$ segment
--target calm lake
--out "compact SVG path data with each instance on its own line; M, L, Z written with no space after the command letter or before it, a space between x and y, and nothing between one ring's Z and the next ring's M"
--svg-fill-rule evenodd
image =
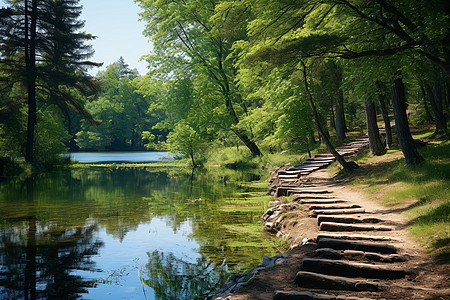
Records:
M74 169L70 171L38 174L30 178L17 179L7 182L0 182L0 299L188 299L203 298L223 283L230 274L244 271L261 263L263 255L275 255L272 242L264 233L260 224L260 216L267 207L268 197L253 197L265 194L266 188L249 187L248 182L259 178L258 174L244 173L217 168L209 171L172 168L163 169L147 168L105 168Z
M171 159L168 152L161 152L139 151L135 151L131 152L130 151L126 152L74 152L63 155L70 157L72 161L77 161L81 163L111 162L143 162L162 161L166 161Z

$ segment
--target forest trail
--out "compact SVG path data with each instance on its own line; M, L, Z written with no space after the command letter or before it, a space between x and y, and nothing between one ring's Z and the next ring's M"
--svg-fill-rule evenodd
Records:
M347 182L332 180L325 169L335 158L326 154L317 156L298 166L284 166L274 172L271 177L272 184L270 190L275 200L281 200L283 196L290 196L295 201L284 204L280 201L263 216L264 224L268 230L280 237L286 239L292 247L286 255L274 258L274 264L267 266L262 264L254 269L250 280L232 285L214 299L349 299L357 300L366 299L450 299L449 266L436 264L407 233L407 226L403 212L415 204L406 202L403 207L392 209L380 205L360 191L356 190ZM347 156L367 147L368 141L365 137L336 150Z

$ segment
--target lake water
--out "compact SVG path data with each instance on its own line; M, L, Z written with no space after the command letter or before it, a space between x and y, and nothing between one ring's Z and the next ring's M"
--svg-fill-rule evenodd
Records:
M267 207L268 198L254 196L263 194L267 190L249 187L246 182L256 179L258 175L220 169L209 171L197 170L193 173L189 170L173 168L164 169L144 168L90 168L61 172L47 173L0 183L0 299L71 299L75 298L92 299L193 299L198 296L202 298L221 285L230 274L244 271L260 263L263 255L275 255L272 242L264 233L260 224L260 216Z
M166 161L171 159L168 152L161 152L139 151L127 152L74 152L63 155L69 157L73 160L82 163L112 162L143 162L162 161Z

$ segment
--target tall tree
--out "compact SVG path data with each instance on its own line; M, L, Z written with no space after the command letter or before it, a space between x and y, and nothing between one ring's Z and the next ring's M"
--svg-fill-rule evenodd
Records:
M379 129L377 123L376 111L375 106L373 99L369 99L365 101L365 109L367 129L369 140L369 147L371 155L383 155L386 151L379 134Z
M39 108L39 104L47 100L57 104L63 111L67 108L71 108L87 117L94 124L95 122L84 109L81 103L64 91L61 87L75 88L81 91L85 91L92 86L86 73L86 67L99 65L85 60L94 54L90 47L84 43L94 38L93 36L79 31L85 24L77 19L81 13L81 8L78 4L79 0L27 0L19 1L7 0L8 7L1 9L0 20L0 33L4 38L0 40L1 65L10 65L9 70L20 75L13 84L20 80L25 88L24 94L26 95L28 115L27 128L27 138L25 156L26 162L34 162L35 128L37 120L36 116Z
M397 135L400 145L406 161L407 165L416 165L424 160L422 156L418 152L416 148L415 143L410 132L406 112L406 104L405 89L401 73L396 73L396 76L392 80L391 84L392 98L392 106L393 106Z
M251 131L240 124L240 115L244 113L246 109L242 102L242 96L234 82L236 71L233 65L233 58L230 54L232 45L235 40L245 37L245 28L241 27L244 22L237 22L234 30L226 30L227 26L221 26L212 21L216 10L220 5L220 1L172 1L137 0L143 10L141 14L142 18L147 21L146 34L152 37L156 58L159 64L164 64L166 59L170 62L169 56L184 58L188 67L195 71L197 75L209 78L210 85L214 86L216 94L220 95L220 102L216 103L217 108L223 106L227 124L223 124L225 128L228 127L245 145L251 152L253 156L261 155L261 151L251 137ZM225 11L222 15L222 25L230 21ZM244 11L240 18L245 18L246 14ZM172 71L170 75L174 76L176 72Z

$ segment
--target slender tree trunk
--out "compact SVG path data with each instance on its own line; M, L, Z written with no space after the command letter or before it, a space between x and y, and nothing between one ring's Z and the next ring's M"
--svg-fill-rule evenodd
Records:
M191 151L190 155L190 159L191 157L192 164L194 168L196 167L196 163L195 162L193 153Z
M435 127L435 133L433 134L445 134L447 131L446 119L444 114L442 110L442 93L441 89L436 86L440 84L437 82L435 85L434 91L429 85L425 83L425 89L426 89L431 106L434 113Z
M305 62L301 61L303 67L302 70L304 77L304 84L308 101L312 110L315 122L317 129L328 149L331 153L346 171L350 171L358 167L356 163L350 163L345 160L343 156L338 153L331 143L328 137L324 132L322 128L317 110L312 98L312 96L310 92L307 78L306 67Z
M310 143L312 144L316 144L316 140L314 134L314 130L311 130L309 134Z
M247 134L245 134L242 130L235 128L236 129L232 129L232 132L237 135L237 136L246 146L251 152L254 157L258 156L262 156L262 154L256 143L249 138ZM224 93L225 98L226 102L226 107L234 125L237 125L239 122L239 120L234 109L232 102L231 97L228 90L227 89Z
M391 149L393 141L392 136L392 131L387 107L384 98L383 94L379 91L378 92L378 97L379 103L382 113L385 128L386 134L386 146ZM377 82L377 86L379 90L380 89L381 88L379 82Z
M338 90L338 100L337 104L335 108L336 122L336 132L338 140L342 142L345 139L346 135L345 136L346 129L344 109L344 100L342 91Z
M394 113L396 129L399 142L406 161L406 164L412 166L418 164L424 160L422 156L418 152L414 141L411 134L406 113L406 102L404 85L401 77L396 75L396 78L392 80L391 84L392 100L392 104Z
M367 129L368 134L369 138L369 147L371 155L377 155L377 156L385 154L386 150L381 140L377 123L377 119L375 105L371 98L365 101L365 109Z
M307 150L308 156L310 158L312 157L310 149L310 144L308 138L308 137L305 138Z
M447 124L446 119L443 108L442 89L439 80L436 80L434 86L433 91L427 83L425 86L428 92L430 101L435 117L435 122L436 128L434 134L447 134Z
M28 97L27 101L28 107L27 137L25 161L32 164L34 160L34 154L33 156L35 130L37 110L36 97L36 45L37 11L37 0L32 0L31 14L29 16L28 1L25 1L25 45L26 67L26 78Z
M427 95L425 91L424 83L421 79L420 84L421 92L423 100L425 112L426 112L427 120L430 121L434 121L434 118L429 109L428 103L428 99Z
M222 80L221 82L216 76L216 80L222 89L222 93L225 98L225 104L234 126L238 125L239 121L233 105L230 88L230 83L229 85L228 79L223 68L222 61L219 59L218 71ZM246 146L251 152L253 157L262 156L262 154L260 150L254 141L249 138L247 134L240 129L235 128L231 131L236 134L238 137Z
M330 123L332 129L333 127L336 131L336 126L335 113L333 105L331 105L330 108Z

